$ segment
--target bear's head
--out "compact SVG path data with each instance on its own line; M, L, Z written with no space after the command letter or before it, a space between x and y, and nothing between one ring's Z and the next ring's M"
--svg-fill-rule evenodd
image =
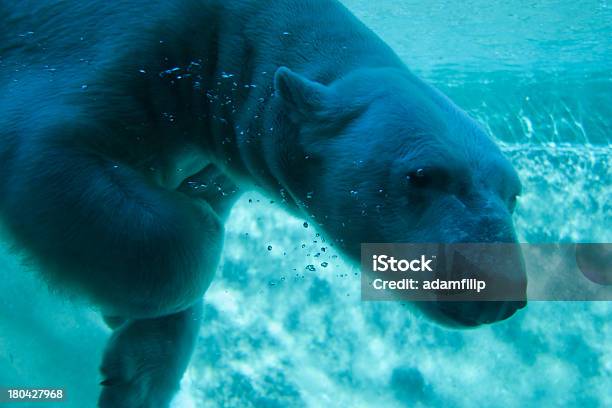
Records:
M356 71L325 86L283 67L275 74L275 88L297 138L287 142L298 148L284 147L290 152L282 181L295 201L334 241L339 248L355 261L360 261L360 243L517 243L511 216L522 188L516 171L481 127L445 96L407 71L398 69L371 69ZM417 302L419 306L437 321L454 326L473 326L505 319L525 305L523 301L491 302ZM508 270L500 270L496 264L480 266L521 293L526 291L526 276L519 250L513 264Z

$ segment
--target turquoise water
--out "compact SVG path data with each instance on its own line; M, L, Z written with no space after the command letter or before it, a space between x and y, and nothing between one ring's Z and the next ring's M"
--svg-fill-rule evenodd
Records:
M470 331L451 331L436 326L401 304L362 304L358 271L343 263L333 252L319 250L325 245L312 227L303 228L303 221L289 217L280 207L255 192L246 193L233 211L227 229L225 253L215 281L206 296L205 322L202 327L197 349L174 407L401 406L612 406L612 303L534 302L508 321ZM612 242L612 6L605 1L392 1L345 0L346 5L388 42L415 72L441 89L486 126L518 169L525 187L514 219L522 242ZM53 295L3 249L0 255L0 383L37 384L65 386L72 397L60 406L81 407L94 406L97 395L97 367L108 332L93 311Z

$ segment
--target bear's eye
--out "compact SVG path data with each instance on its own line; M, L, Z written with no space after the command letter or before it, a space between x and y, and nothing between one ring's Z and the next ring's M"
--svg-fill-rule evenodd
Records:
M412 186L421 188L426 187L430 185L432 181L431 179L431 175L422 168L420 168L415 170L408 173L406 177L407 180Z
M451 181L451 176L444 168L419 168L409 172L406 176L407 181L413 188L424 188L447 189Z

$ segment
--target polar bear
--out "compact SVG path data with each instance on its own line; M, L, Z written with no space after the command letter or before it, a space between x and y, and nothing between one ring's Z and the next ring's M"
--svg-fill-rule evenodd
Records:
M0 218L15 240L39 266L41 273L53 286L84 295L99 308L113 332L102 363L100 407L160 407L168 405L190 358L201 316L201 300L214 275L223 245L223 223L241 189L256 187L281 201L288 210L315 223L349 259L358 259L360 242L516 242L511 215L521 185L515 171L483 129L445 96L413 75L395 53L336 0L210 0L52 1L46 2L7 0L0 5L0 125ZM419 305L435 320L458 326L473 326L507 318L524 304L520 302L457 303L437 302ZM525 287L525 272L517 267L515 284Z

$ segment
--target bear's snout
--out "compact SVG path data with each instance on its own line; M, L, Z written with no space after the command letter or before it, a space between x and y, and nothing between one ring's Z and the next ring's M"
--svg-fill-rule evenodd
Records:
M439 294L436 301L421 304L423 311L440 323L452 327L473 327L483 324L488 324L507 319L526 305L527 277L520 246L516 243L487 243L485 244L457 244L443 245L437 256L439 261L436 274L438 278L449 280L475 279L486 284L486 289L481 293L482 297L478 297L473 294L459 293Z

